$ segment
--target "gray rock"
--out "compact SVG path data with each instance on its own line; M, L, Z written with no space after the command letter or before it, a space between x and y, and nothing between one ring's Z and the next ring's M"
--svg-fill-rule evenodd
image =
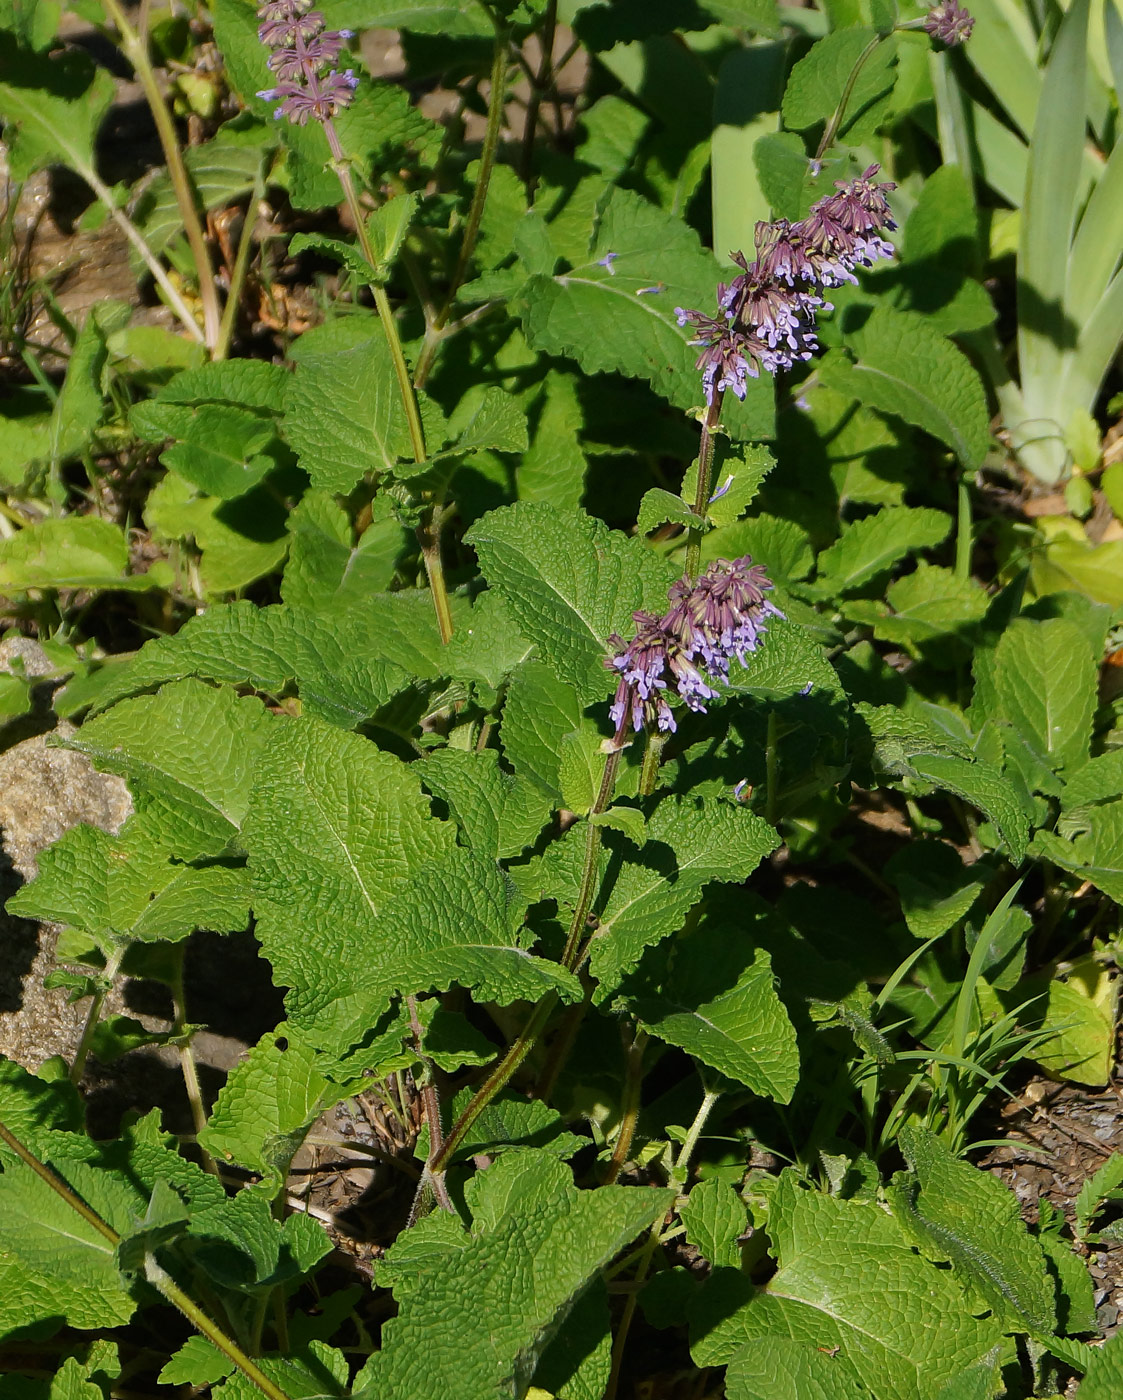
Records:
M98 772L83 755L64 749L47 747L47 735L37 735L0 754L0 905L37 872L38 855L75 825L85 822L116 834L133 809L126 783L119 777ZM86 1004L69 1005L63 989L46 990L41 982L53 968L58 925L41 925L0 913L0 1053L33 1071L54 1055L73 1056L85 1020ZM35 659L19 652L29 675ZM61 724L56 732L66 736L75 732L71 725Z

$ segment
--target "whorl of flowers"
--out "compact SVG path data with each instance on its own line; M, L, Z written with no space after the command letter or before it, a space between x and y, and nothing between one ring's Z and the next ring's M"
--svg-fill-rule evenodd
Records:
M975 21L967 9L960 5L957 0L943 0L931 9L924 21L923 27L928 34L949 47L957 46L965 42L971 35Z
M895 185L874 180L879 168L873 164L856 181L836 183L836 192L816 202L805 219L792 224L784 219L756 224L755 261L750 264L741 252L732 255L741 271L729 284L719 284L717 316L676 308L678 323L693 330L692 344L703 347L696 366L701 372L707 402L728 388L743 400L749 378L757 378L761 367L770 374L807 359L818 349L815 320L817 311L832 309L820 292L848 281L857 282L854 269L891 256L893 249L881 234L896 227L885 196Z
M784 616L765 595L773 587L762 566L752 564L751 555L733 561L715 560L697 580L681 579L669 589L670 609L661 617L640 610L632 614L637 631L630 643L616 633L608 639L617 652L605 664L620 675L610 715L620 736L629 724L637 732L646 726L673 733L677 725L667 697L672 686L692 711L705 712L705 702L718 694L711 682L727 680L731 658L744 664L747 655L756 649L765 632L768 618Z
M294 124L305 125L310 118L323 123L350 104L358 81L353 70L337 71L334 67L353 32L349 30L325 31L323 15L311 8L312 0L267 0L256 12L262 22L258 31L261 42L273 50L267 64L279 80L276 87L261 91L256 95L267 101L280 101L274 112L275 118L287 117Z

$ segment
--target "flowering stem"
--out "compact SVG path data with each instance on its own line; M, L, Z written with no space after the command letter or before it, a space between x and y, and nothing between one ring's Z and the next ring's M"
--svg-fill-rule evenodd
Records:
M195 267L203 315L205 344L212 353L219 341L221 317L217 286L196 203L196 192L181 153L172 117L158 83L148 52L147 38L131 26L117 0L103 0L104 9L120 35L120 45L133 67L149 105L160 142Z
M693 510L695 515L701 519L705 518L710 496L716 432L718 428L724 392L715 389L703 420L699 451L696 495ZM691 527L688 533L685 570L687 576L692 579L698 575L702 534L701 527Z
M639 782L639 796L647 797L653 793L662 756L668 737L664 732L647 730L645 749Z
M425 339L418 360L414 383L417 388L423 387L429 376L440 344L444 337L447 322L476 246L502 127L507 80L507 31L499 29L496 35L490 79L487 122L475 187L454 275L443 304L426 330Z
M887 36L878 34L871 40L855 62L842 93L839 103L825 129L816 152L815 161L820 161L837 136L858 79L865 64Z
M376 307L389 347L403 405L406 415L415 462L420 465L426 461L427 455L418 402L385 288L374 281L370 285ZM428 525L419 526L417 533L436 614L442 642L447 644L453 632L451 611L440 552L440 527L444 511L439 502L432 506ZM377 266L378 259L370 239L346 158L332 121L323 122L333 159L333 167L340 181L364 257L372 267Z
M509 1081L536 1043L558 1002L558 993L551 991L539 1003L523 1030L484 1081L449 1132L440 1151L429 1163L429 1172L434 1175L444 1171L469 1130L480 1114ZM571 972L584 957L578 953L595 891L597 862L601 839L601 826L589 820L586 827L586 849L582 882L561 963ZM590 812L590 817L604 812L612 800L621 749L615 747L607 756L599 790Z

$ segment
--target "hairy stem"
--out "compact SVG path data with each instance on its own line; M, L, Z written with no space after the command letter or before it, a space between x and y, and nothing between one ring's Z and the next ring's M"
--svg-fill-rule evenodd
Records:
M703 1101L688 1131L679 1154L671 1170L670 1183L680 1192L684 1189L691 1160L707 1121L713 1108L720 1097L720 1093L706 1089L704 1093Z
M711 491L715 438L719 423L724 391L719 390L714 393L703 420L699 450L697 487L693 509L695 515L701 519L705 519ZM692 527L688 532L685 569L687 576L692 579L696 577L698 572L703 531L700 527Z
M104 9L120 35L121 47L132 65L151 111L195 267L203 313L205 343L212 352L219 342L221 317L217 285L198 210L195 189L181 153L173 120L164 96L160 89L148 51L147 38L131 26L117 0L103 0Z
M172 1041L177 1045L182 1073L191 1112L202 1168L217 1177L218 1171L213 1159L199 1140L207 1125L207 1116L187 1024L184 988L184 967L185 945L181 943L174 948L174 962L170 986L173 1003L173 1019Z
M611 1184L616 1181L629 1156L639 1116L641 1088L643 1075L643 1055L649 1035L639 1026L627 1050L625 1069L625 1084L622 1103L621 1121L613 1151L604 1179L603 1184Z
M478 1116L506 1085L532 1049L558 1002L557 993L550 991L539 1003L523 1030L477 1091L446 1138L442 1150L430 1164L430 1171L440 1172L444 1170ZM579 952L595 890L601 827L590 820L587 826L585 861L581 886L562 960L563 966L572 971L579 959ZM614 793L620 750L615 748L607 755L600 788L590 813L590 818L606 810Z
M419 465L425 462L427 455L417 396L407 365L391 307L384 287L372 282L370 286L376 307L389 347L409 430L414 460ZM433 505L428 523L419 527L417 533L442 640L446 644L452 636L452 619L440 548L440 529L444 510L439 502ZM333 159L332 164L342 187L364 257L373 268L379 260L372 245L347 161L332 122L326 121L324 127Z
M475 186L453 279L441 307L426 330L425 339L418 360L414 383L417 388L422 388L428 379L440 344L446 332L446 325L475 249L496 157L502 125L507 81L507 31L500 29L496 33L491 72L486 127Z
M406 999L416 1050L426 1075L426 1082L421 1088L421 1097L424 1116L429 1136L429 1148L426 1172L423 1176L419 1189L419 1195L424 1188L427 1180L431 1183L434 1195L441 1208L449 1212L455 1211L444 1181L444 1171L434 1171L433 1161L440 1157L444 1139L439 1096L433 1062L422 1052L422 1030L415 996L409 995Z
M207 1317L159 1265L151 1254L146 1254L145 1271L147 1279L170 1302L179 1309L188 1320L272 1400L290 1400L285 1392L266 1377L248 1356ZM0 1122L0 1139L55 1193L115 1249L121 1242L120 1235L71 1190L69 1186L21 1142L4 1124Z
M826 127L816 152L815 161L821 160L836 138L844 118L858 78L865 64L883 41L885 35L876 35L868 44L856 61L847 80L837 107Z
M93 996L69 1073L70 1082L77 1086L83 1077L94 1035L106 997L114 982L128 946L122 945L113 951L107 959L105 969L101 976L99 985Z
M653 793L663 752L669 736L665 732L647 730L645 748L639 783L639 792L641 796L649 796Z

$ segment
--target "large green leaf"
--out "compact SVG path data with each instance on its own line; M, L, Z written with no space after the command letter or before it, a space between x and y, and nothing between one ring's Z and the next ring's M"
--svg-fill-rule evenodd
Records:
M654 1036L687 1051L702 1063L759 1094L788 1102L799 1078L799 1058L794 1029L776 992L770 957L731 923L720 918L704 917L698 928L674 941L668 958L654 957L649 971L645 959L635 976L627 979L623 988L628 1001Z
M1063 618L1051 618L1038 622L1019 618L1002 634L995 651L994 680L999 717L1007 721L1051 768L1075 771L1087 760L1095 708L1097 667L1087 640L1075 623Z
M966 468L978 468L990 447L989 418L982 382L970 361L951 341L932 328L924 316L879 305L862 328L847 338L856 355L855 363L838 353L829 354L819 366L822 383L884 413L893 414L927 431L951 448Z
M121 529L109 521L93 516L72 516L44 520L0 541L0 592L11 594L31 589L77 589L103 588L142 590L165 585L168 581L167 573L155 570L149 574L126 575L129 559L128 544Z
M757 1338L734 1356L727 1371L725 1393L729 1400L871 1400L868 1389L838 1364L829 1351L808 1342L778 1335Z
M1002 1182L965 1161L957 1160L938 1138L923 1128L905 1125L900 1142L911 1172L895 1179L890 1198L895 1217L929 1260L950 1263L967 1291L975 1295L980 1305L989 1309L1007 1330L1047 1337L1055 1327L1054 1289L1040 1245L1027 1233L1016 1198Z
M563 681L576 689L587 702L605 695L612 684L603 663L608 651L607 638L614 630L629 636L634 629L630 614L639 607L665 611L668 587L674 576L671 567L639 542L607 529L600 521L579 511L562 511L547 505L522 502L487 513L466 536L479 555L481 569L491 586L501 594L519 628Z
M615 371L647 381L675 406L687 409L702 404L702 382L694 366L697 355L675 318L675 307L713 308L720 271L714 259L702 249L695 232L683 221L649 204L632 191L614 190L604 210L589 258L557 276L533 275L518 296L518 309L533 348L576 359L586 373ZM737 437L762 437L771 434L772 386L766 375L751 385L744 406L729 397L723 414L727 424Z
M7 41L0 55L0 115L9 126L5 136L9 143L9 172L11 179L22 182L37 170L56 164L66 164L85 177L95 171L94 144L99 126L114 96L114 81L107 70L96 67L84 51L71 47L52 57L30 53Z
M887 508L848 525L837 542L819 556L818 571L838 594L858 587L896 563L922 548L934 548L946 538L951 526L950 517L944 512L932 509L899 506Z
M802 1188L791 1171L784 1172L770 1203L769 1235L779 1268L766 1287L757 1291L738 1274L717 1272L692 1316L693 1356L699 1366L727 1364L759 1338L780 1337L809 1344L829 1353L838 1368L853 1384L868 1386L879 1400L935 1400L946 1382L985 1357L1000 1340L1001 1329L994 1320L974 1317L954 1276L918 1255L896 1221L875 1203L839 1199Z
M495 1400L525 1392L538 1360L572 1302L598 1270L668 1208L673 1192L612 1186L578 1192L566 1167L543 1152L510 1152L473 1180L468 1191L474 1219L470 1232L441 1246L433 1239L427 1252L389 1276L399 1305L398 1316L384 1326L382 1347L358 1376L356 1394L366 1397L392 1394L400 1400L424 1400L438 1383L448 1400ZM408 1248L410 1232L400 1238Z

